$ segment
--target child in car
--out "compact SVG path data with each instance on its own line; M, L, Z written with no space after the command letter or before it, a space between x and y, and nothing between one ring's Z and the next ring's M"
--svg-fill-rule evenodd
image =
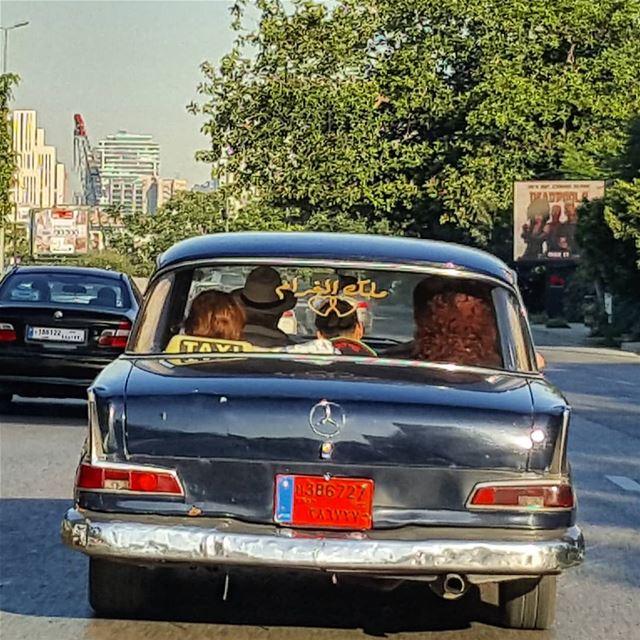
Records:
M334 346L344 355L376 356L376 352L365 344L362 340L364 333L364 327L358 318L356 306L342 299L334 299L325 302L322 306L315 310L317 318L315 322L318 338L330 340Z

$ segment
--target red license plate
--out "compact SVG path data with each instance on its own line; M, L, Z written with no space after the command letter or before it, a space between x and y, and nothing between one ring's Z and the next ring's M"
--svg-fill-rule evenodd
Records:
M372 525L372 506L374 483L372 479L350 478L326 478L321 476L288 475L280 474L276 476L275 490L274 518L277 523L293 526L323 528L340 528L358 530L370 529Z

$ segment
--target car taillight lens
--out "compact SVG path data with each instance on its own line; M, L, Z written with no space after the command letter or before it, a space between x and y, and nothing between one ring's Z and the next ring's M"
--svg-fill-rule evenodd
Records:
M121 321L116 329L109 329L102 331L98 341L99 346L124 349L126 347L131 328L131 323L128 321Z
M9 342L16 341L17 337L15 329L13 325L9 323L0 323L0 342Z
M97 466L89 464L81 464L78 470L76 481L76 488L89 491L96 490L119 492L150 493L160 494L183 495L183 489L175 472L159 470L154 468L144 469L132 469L104 466Z
M489 509L493 508L506 509L571 509L574 505L574 495L572 487L567 484L529 485L496 485L476 487L468 504L470 508L476 508Z

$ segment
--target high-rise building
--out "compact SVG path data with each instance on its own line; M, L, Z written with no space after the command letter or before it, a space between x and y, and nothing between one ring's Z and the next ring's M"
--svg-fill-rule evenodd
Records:
M155 143L150 135L130 133L121 131L97 142L96 155L102 180L103 194L102 203L121 207L123 213L132 214L145 212L144 178L159 175L160 153L159 145Z
M188 185L186 180L174 178L160 178L157 176L143 178L144 190L144 213L155 214L158 208L165 204L168 201L178 192L187 190Z
M45 131L37 126L37 115L35 110L14 110L12 114L12 124L13 146L16 156L18 170L16 183L13 190L13 199L19 208L45 208L65 204L66 190L66 173L63 163L57 161L56 147L45 144Z

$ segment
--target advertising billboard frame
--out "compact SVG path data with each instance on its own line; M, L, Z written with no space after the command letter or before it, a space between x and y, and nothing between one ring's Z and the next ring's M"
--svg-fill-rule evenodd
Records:
M606 187L605 180L580 180L547 179L514 181L513 186L513 263L568 264L576 264L580 258L580 248L576 241L576 232L580 206L583 202L604 199Z

